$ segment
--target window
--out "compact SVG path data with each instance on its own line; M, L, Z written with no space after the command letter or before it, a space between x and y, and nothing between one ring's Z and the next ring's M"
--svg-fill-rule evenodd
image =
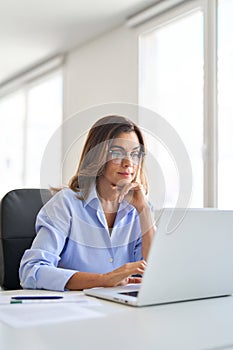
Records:
M8 191L12 189L24 187L40 187L40 170L41 162L47 143L55 131L62 123L62 75L60 70L42 79L29 85L17 92L0 100L0 120L1 124L0 135L0 156L1 172L0 195L2 196ZM56 156L56 161L61 162L61 139Z
M24 123L25 107L24 94L20 92L6 98L0 102L0 121L1 125L0 132L0 153L1 175L0 190L1 196L9 190L15 188L21 187L23 182L23 172L24 136Z
M145 106L153 110L168 121L178 133L189 153L189 156L192 161L194 188L193 192L192 205L203 205L203 164L202 157L203 133L203 14L199 11L195 12L152 31L146 34L142 39L141 48L142 52L141 67L140 104ZM175 168L167 156L167 161L163 168L167 191L166 205L171 206L175 205L178 190L178 180ZM159 159L166 157L162 147L158 144L155 150L156 157Z
M232 98L233 84L233 43L232 39L233 35L233 24L232 20L233 16L233 0L219 0L218 17L218 131L219 129L218 138L219 149L218 166L218 204L219 208L233 209L233 149L233 102Z
M232 139L233 123L233 102L231 96L231 92L233 88L233 46L232 42L233 28L232 20L233 12L233 0L191 1L187 10L187 4L183 5L156 19L154 27L144 32L140 37L139 90L139 104L155 111L173 126L184 144L191 160L193 175L193 193L190 204L191 207L200 207L207 206L232 209L233 188L232 184L233 172L233 143ZM161 163L167 194L164 205L168 206L175 205L179 188L179 181L174 165L173 168L161 144L155 143L154 150L156 157ZM218 67L218 80L214 78L217 74ZM216 42L218 42L218 50L216 50Z

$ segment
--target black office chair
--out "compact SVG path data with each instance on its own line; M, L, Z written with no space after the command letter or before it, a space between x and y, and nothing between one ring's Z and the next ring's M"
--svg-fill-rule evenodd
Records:
M9 192L2 198L1 202L0 215L1 215L0 222L0 286L4 289L21 289L18 273L20 261L24 251L30 247L35 235L35 222L37 214L42 206L51 198L51 194L49 190L45 189L17 189Z

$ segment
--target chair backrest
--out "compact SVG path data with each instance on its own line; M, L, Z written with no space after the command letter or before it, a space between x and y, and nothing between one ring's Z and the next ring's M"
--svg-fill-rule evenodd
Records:
M51 197L50 191L46 189L17 189L9 192L2 198L1 203L0 241L0 286L4 289L21 289L18 273L20 261L23 254L26 249L30 248L32 242L35 236L35 222L37 214L41 208Z

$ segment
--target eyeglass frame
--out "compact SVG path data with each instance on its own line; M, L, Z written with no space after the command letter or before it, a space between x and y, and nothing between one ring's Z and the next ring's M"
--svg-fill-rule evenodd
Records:
M137 151L138 150L133 150L128 152L123 148L119 146L114 146L111 148L118 148L115 150L110 148L107 153L111 155L111 159L108 160L110 160L114 163L116 164L120 164L121 163L123 159L128 158L134 165L138 165L140 164L140 160L145 156L145 154L141 149ZM114 151L122 153L122 156L114 158L113 159L112 154ZM135 153L138 152L138 156L137 161L133 160L132 155L134 153Z

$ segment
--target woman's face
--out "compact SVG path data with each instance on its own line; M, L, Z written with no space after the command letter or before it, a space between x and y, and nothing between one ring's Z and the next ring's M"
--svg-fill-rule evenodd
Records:
M135 179L140 161L140 151L141 149L138 138L135 132L124 132L119 134L117 138L113 139L109 148L107 158L107 162L103 174L104 179L109 183L114 186L122 186L127 183L131 182Z

